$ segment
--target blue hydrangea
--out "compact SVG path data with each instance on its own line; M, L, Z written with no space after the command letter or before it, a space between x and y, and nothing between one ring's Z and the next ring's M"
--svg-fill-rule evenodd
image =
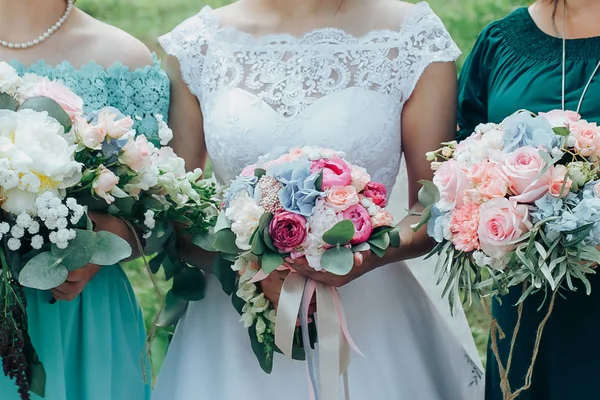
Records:
M254 189L257 183L257 177L253 176L239 176L234 180L232 181L230 185L226 190L224 194L224 201L227 208L233 199L241 192L246 192L250 197L254 197Z
M444 222L447 217L448 213L444 213L439 210L435 205L431 209L431 215L428 221L427 226L427 232L428 236L432 237L436 242L441 243L444 239Z
M306 160L301 160L274 166L268 169L268 174L278 180L283 186L279 193L279 199L283 208L287 211L293 212L307 217L311 215L317 200L325 194L316 189L316 184L319 174L310 172L311 163Z
M530 113L522 112L511 116L505 119L502 124L504 132L504 152L510 153L523 146L542 147L549 151L560 145L560 139L554 132L548 120L542 117L533 117Z
M547 194L535 202L535 206L537 207L537 210L531 213L534 223L537 223L548 218L560 216L561 213L563 212L564 204L562 199Z

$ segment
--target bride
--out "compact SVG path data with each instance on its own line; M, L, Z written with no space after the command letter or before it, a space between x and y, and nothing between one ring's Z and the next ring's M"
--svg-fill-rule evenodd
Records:
M175 134L174 149L186 159L187 168L202 167L209 156L217 179L227 184L246 165L277 147L321 146L344 151L351 162L365 167L374 179L392 188L404 161L408 177L401 175L399 197L404 197L413 211L419 211L417 197L420 179L430 179L432 174L424 153L455 137L456 73L454 61L460 53L442 23L426 3L411 4L393 0L241 0L220 9L205 8L159 40L167 53L172 83L171 123ZM334 277L322 272L308 277L339 286L351 335L367 358L354 357L349 369L350 394L354 400L483 400L482 372L463 314L453 319L437 293L430 297L403 261L423 255L431 246L424 229L415 234L409 226L419 219L409 215L400 222L402 246L387 253L383 260L365 253L348 277ZM216 278L208 276L206 299L190 305L178 327L153 395L155 400L213 399L218 400L303 400L308 398L305 364L276 354L272 375L263 374L251 350L247 332ZM284 278L275 274L261 283L264 294L276 302ZM429 291L433 272L431 263L419 264ZM182 245L182 256L191 262L207 255L190 254Z

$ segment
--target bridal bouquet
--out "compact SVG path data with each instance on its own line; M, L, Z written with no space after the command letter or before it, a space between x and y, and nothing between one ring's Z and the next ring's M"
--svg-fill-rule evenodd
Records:
M329 328L325 322L327 312L335 321L336 311L320 305L321 294L332 296L332 304L340 302L335 289L304 280L296 273L290 273L285 281L277 314L256 283L276 269L286 269L284 258L289 257L293 259L304 257L312 268L344 276L353 268L355 251L371 251L381 257L389 246L399 246L399 234L394 230L392 217L386 209L386 189L382 184L372 181L366 170L346 161L343 154L332 150L312 147L291 150L281 155L267 155L254 164L246 167L225 192L224 205L217 222L214 248L222 253L215 263L215 273L220 278L226 292L233 295L233 302L242 318L245 328L249 329L252 346L263 370L271 372L273 352L277 349L292 358L304 359L314 343ZM308 321L308 305L316 289L317 296L319 334ZM334 324L331 333L337 337L343 332L341 341L347 340L342 315L339 324ZM335 371L333 385L337 387L339 371ZM298 312L303 330L296 328ZM292 315L284 315L286 309L291 309ZM321 352L320 357L328 357Z
M554 111L537 115L524 111L506 118L501 124L486 124L478 126L473 134L461 143L445 143L443 148L427 154L435 173L433 182L424 182L419 199L426 208L420 225L427 224L428 233L438 243L431 254L438 254L437 274L448 279L445 290L452 306L458 301L470 302L473 291L485 296L505 293L511 286L523 286L520 304L533 293L543 291L551 294L548 316L552 310L556 293L561 289L576 290L578 281L584 286L588 295L592 288L586 275L596 273L594 268L600 261L600 253L596 247L600 245L600 127L584 120L576 113L567 111ZM545 323L541 324L536 342L537 347Z
M33 74L20 78L8 64L0 62L0 205L2 212L0 216L0 301L3 305L0 320L0 352L5 374L16 381L22 399L29 398L29 390L43 397L45 384L45 373L27 332L26 299L23 286L47 291L66 282L68 273L89 264L113 265L131 256L132 250L128 243L118 236L106 231L95 232L87 210L106 211L124 219L149 239L155 236L166 236L162 229L170 218L184 222L195 221L187 226L191 231L205 230L211 224L209 207L214 204L214 186L199 180L201 171L185 174L182 161L167 147L158 149L143 136L137 136L132 128L134 121L113 108L105 108L91 115L84 115L82 100L62 84ZM159 139L166 144L170 138L170 132L159 115ZM183 292L189 289L191 280L186 279Z

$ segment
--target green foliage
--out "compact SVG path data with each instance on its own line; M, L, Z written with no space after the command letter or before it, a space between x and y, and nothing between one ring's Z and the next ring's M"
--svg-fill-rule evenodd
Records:
M168 1L158 0L79 0L77 5L93 16L106 22L115 25L139 38L147 44L152 51L156 51L159 56L163 55L157 43L158 36L169 31L186 18L197 13L204 3L215 8L228 3L228 1L216 0L201 3L191 0L172 0ZM429 3L442 19L456 42L463 52L463 56L457 61L460 67L479 33L488 23L505 15L516 7L525 5L529 2L521 0L430 0ZM142 262L137 261L124 266L134 286L143 306L148 328L155 317L159 306L154 290ZM483 356L487 338L487 318L478 306L467 310L467 316L471 325L476 342ZM169 331L160 331L153 347L154 365L157 372L163 358ZM160 286L165 294L170 286L160 279ZM206 173L210 174L210 166Z

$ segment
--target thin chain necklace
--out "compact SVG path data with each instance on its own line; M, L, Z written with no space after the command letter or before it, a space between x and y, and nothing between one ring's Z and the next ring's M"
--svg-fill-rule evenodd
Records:
M0 39L0 46L11 49L25 49L30 48L36 46L40 44L46 40L56 32L64 23L70 15L74 7L74 0L67 0L67 5L66 9L64 13L57 22L53 25L41 35L37 38L27 42L17 43L12 43L5 40Z
M565 111L566 85L566 0L564 0L563 7L563 18L562 41L562 93L561 100L562 110ZM587 82L585 86L582 94L580 98L576 112L579 114L581 109L582 104L585 96L595 76L600 69L600 61L599 61ZM560 35L554 16L553 15L552 24L557 36ZM555 7L554 14L556 13L556 9L558 6L558 2L556 2Z

